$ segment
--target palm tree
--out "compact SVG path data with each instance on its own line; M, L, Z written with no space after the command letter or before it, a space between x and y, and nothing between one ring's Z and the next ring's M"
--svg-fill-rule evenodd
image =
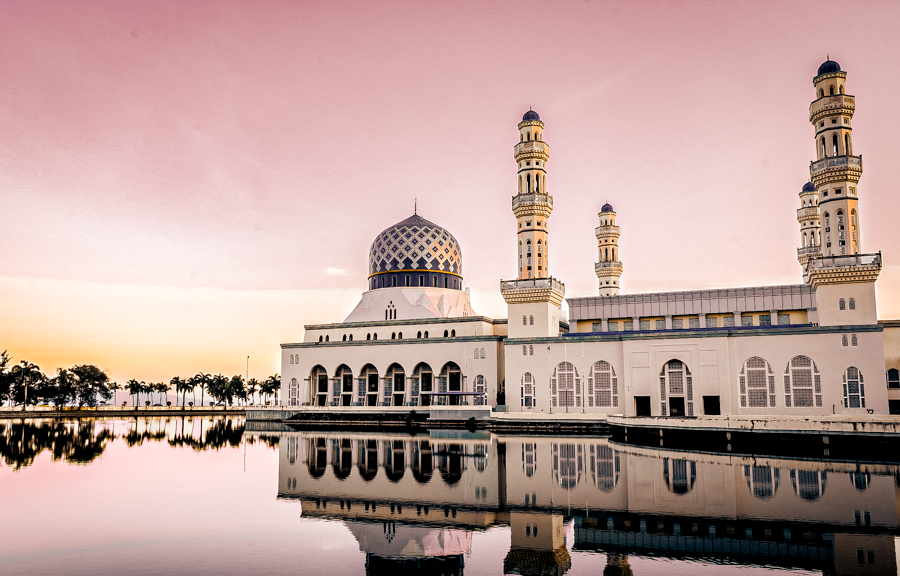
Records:
M260 385L256 378L252 378L247 381L246 387L246 391L252 401L253 396L259 389Z
M203 406L204 396L206 390L208 386L211 381L211 375L200 372L192 378L192 382L195 387L199 386L201 390L201 401L200 406Z
M163 406L166 406L168 401L167 398L167 394L170 388L170 385L164 382L158 382L154 387L156 392L160 393L161 397L161 402L159 403Z
M154 389L153 383L147 383L141 380L141 392L148 395L148 399L152 393ZM150 404L150 399L144 402L148 405Z
M193 388L190 379L185 380L180 378L181 377L176 376L169 382L175 387L176 395L176 405L177 403L177 395L180 391L182 394L182 407L184 407L186 403L186 392Z
M139 395L143 389L143 383L138 381L135 379L130 379L126 384L125 388L130 394L134 396L133 404L136 410Z
M110 389L113 393L114 398L113 405L114 407L117 403L116 398L116 394L117 390L122 389L124 387L115 382L113 382L108 385L109 391Z

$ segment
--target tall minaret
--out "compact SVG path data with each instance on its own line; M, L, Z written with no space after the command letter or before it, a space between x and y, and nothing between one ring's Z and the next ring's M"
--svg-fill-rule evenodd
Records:
M805 270L807 261L812 257L821 255L821 229L818 202L818 195L816 187L812 182L807 182L802 188L800 194L801 207L797 211L797 218L800 225L800 246L797 253L801 267Z
M852 155L851 119L855 110L855 98L845 93L846 72L842 71L839 64L829 59L820 66L813 81L817 98L810 105L809 119L815 130L817 160L810 164L810 178L817 191L820 218L824 231L821 236L823 256L852 255L861 253L857 187L862 171L862 157Z
M544 125L536 111L528 110L518 125L520 140L515 146L514 155L517 164L518 192L512 198L512 208L517 220L518 271L516 280L501 281L501 293L508 305L510 338L559 336L560 331L560 308L565 292L564 284L549 275L549 236L548 227L553 199L547 192L546 175L546 163L549 157L549 147L543 140Z
M538 278L549 277L548 222L552 207L552 197L546 192L546 163L549 157L549 149L542 136L544 125L536 111L529 110L518 125L521 140L515 147L514 153L518 168L518 194L513 197L512 208L517 220L519 279Z
M599 296L617 296L619 292L619 280L623 270L621 261L619 259L618 239L620 234L619 228L616 224L616 213L608 202L602 206L599 216L600 224L595 230L595 235L598 241L599 260L595 265L595 272L599 280Z

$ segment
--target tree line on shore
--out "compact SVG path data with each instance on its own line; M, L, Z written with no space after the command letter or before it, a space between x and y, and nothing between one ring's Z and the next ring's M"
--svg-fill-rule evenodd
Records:
M272 375L262 381L252 378L245 380L240 374L231 377L201 373L185 378L175 376L168 382L148 382L132 379L123 385L111 381L107 373L95 365L87 364L77 365L67 368L57 368L55 376L46 376L38 366L26 360L11 365L11 358L6 350L0 353L0 404L7 403L12 406L45 404L59 406L93 407L110 400L117 404L116 392L124 391L131 397L133 406L152 405L154 394L158 395L156 405L172 405L167 399L168 392L174 392L177 400L180 393L182 399L181 406L195 406L198 387L200 392L200 406L204 405L207 396L211 397L210 405L217 403L232 405L236 402L244 405L254 402L254 394L258 403L268 403L271 399L277 404L281 383L279 374ZM193 400L187 403L186 397L190 392Z

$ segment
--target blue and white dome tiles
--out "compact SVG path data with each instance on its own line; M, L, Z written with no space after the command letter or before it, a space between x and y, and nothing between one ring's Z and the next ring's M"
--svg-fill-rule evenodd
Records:
M395 271L428 271L449 273L462 276L462 260L461 249L457 241L449 231L416 214L380 232L372 244L369 253L369 275Z

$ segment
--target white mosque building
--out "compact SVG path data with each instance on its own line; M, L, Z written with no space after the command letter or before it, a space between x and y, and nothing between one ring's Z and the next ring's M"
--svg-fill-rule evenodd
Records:
M815 132L816 158L810 165L810 178L799 194L801 284L662 293L620 294L619 281L624 268L617 243L620 232L612 205L604 204L599 214L597 275L600 295L568 298L569 318L561 310L566 285L550 274L550 217L554 203L547 184L548 146L543 137L544 122L530 109L518 125L520 139L515 148L519 190L511 199L518 239L518 268L516 278L501 281L499 288L508 306L508 319L491 319L474 312L463 279L462 247L448 230L416 214L378 233L369 250L368 289L344 322L305 326L304 342L282 344L282 402L292 407L334 407L397 410L463 405L534 414L585 413L633 416L900 414L900 321L878 322L874 286L882 266L881 253L862 251L858 205L862 158L853 154L851 121L855 108L855 98L845 92L846 72L830 59L820 66L813 80L815 95L808 114Z

